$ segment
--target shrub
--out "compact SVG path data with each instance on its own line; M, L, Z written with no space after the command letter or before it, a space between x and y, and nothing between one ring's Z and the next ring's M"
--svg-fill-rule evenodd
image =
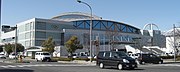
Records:
M71 61L71 59L69 58L58 57L54 57L50 59L52 60L51 61L55 62L58 61Z
M54 57L50 60L55 61L68 61L77 60L90 61L90 59L88 58L68 58L58 57ZM96 59L91 59L94 61L96 61Z
M60 57L54 57L52 58L51 59L52 62L57 62L59 58Z
M160 56L161 58L166 59L173 59L175 57L173 56ZM180 56L176 56L176 58L180 60Z
M96 59L94 58L91 60L96 61Z
M85 58L74 58L74 60L80 60L89 61L91 59Z
M159 56L163 59L170 59L174 58L174 56Z
M175 59L179 61L180 59L180 57L178 57Z
M59 58L58 61L72 61L72 59L70 58Z

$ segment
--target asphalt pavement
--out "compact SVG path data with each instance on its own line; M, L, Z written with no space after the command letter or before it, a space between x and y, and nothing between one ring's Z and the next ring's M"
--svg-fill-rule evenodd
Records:
M43 63L39 62L38 64L36 63L27 63L29 64L21 63L0 63L0 72L120 72L118 71L123 72L179 72L180 70L180 63L172 64L154 64L138 65L140 66L136 69L132 70L127 69L123 70L119 70L115 68L107 67L105 69L101 69L98 67L94 65L90 65L76 64L72 63L74 64L67 63L69 64L59 63L45 63L47 62Z
M94 64L97 62L81 61L74 61L66 62L68 61L51 62L37 62L33 59L27 58L22 60L29 61L31 62L29 63L15 63L11 62L11 61L14 61L11 59L0 59L0 72L120 72L118 71L125 72L179 72L180 70L180 62L178 61L174 62L173 60L164 60L164 64L152 64L138 65L138 68L133 70L127 70L129 69L123 70L119 70L115 68L107 67L105 69L101 69L97 66ZM7 61L10 61L10 62L9 64Z

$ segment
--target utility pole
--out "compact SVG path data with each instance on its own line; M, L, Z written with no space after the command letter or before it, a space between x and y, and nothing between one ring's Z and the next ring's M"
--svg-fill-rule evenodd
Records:
M0 27L1 25L1 0L0 1ZM0 29L1 31L1 26Z
M175 24L173 24L173 33L174 45L174 62L176 62L176 49L175 40L176 42L175 37Z
M17 26L16 24L15 31L15 60L17 63Z

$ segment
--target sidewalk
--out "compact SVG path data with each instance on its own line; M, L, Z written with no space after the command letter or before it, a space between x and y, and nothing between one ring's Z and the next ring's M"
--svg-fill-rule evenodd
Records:
M72 63L81 64L92 65L96 65L96 61L91 61L93 62L87 61L78 60L75 60L71 61L58 61L58 63Z
M16 59L12 59L6 58L8 59L0 59L0 62L7 63L20 63L18 59L14 60ZM22 58L22 63L29 63L37 61L35 59L27 58Z

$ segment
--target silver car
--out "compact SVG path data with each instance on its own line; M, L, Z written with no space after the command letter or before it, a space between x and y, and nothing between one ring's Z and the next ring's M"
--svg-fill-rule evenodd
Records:
M6 59L6 55L2 54L0 54L0 58L2 59Z

